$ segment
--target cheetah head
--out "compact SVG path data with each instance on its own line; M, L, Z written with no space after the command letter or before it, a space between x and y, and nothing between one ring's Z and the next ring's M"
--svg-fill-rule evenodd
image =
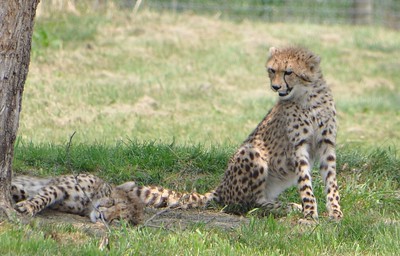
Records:
M144 205L140 199L134 194L130 195L121 189L117 188L114 188L110 196L101 198L98 201L94 202L94 207L89 215L92 222L96 222L102 219L107 222L111 222L117 219L122 219L133 225L141 224L144 209Z
M282 100L287 100L300 97L312 89L315 81L321 77L321 72L319 66L320 62L320 58L311 52L303 48L292 47L284 48L279 48L271 47L269 51L269 57L266 64L267 71L270 79L272 91L277 92Z

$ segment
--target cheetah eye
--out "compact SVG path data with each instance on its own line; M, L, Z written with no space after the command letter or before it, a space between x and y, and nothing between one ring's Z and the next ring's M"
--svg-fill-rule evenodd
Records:
M271 68L266 69L269 71L267 72L274 74L275 72L275 70Z
M290 75L294 72L292 71L288 70L290 71L286 71L285 70L284 75Z

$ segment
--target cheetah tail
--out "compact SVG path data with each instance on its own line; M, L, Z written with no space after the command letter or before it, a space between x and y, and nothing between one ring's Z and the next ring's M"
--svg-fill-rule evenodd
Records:
M129 182L122 184L117 187L127 192L130 197L137 197L147 206L151 206L157 208L165 207L180 208L186 209L189 208L194 208L205 207L212 201L216 199L216 192L212 191L204 194L200 194L195 192L187 193L182 193L167 189L157 186L138 186L133 182Z

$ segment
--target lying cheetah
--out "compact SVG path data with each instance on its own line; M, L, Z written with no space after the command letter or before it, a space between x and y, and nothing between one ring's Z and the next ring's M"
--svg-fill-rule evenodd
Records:
M21 213L32 216L47 208L69 213L77 214L90 217L93 223L102 218L109 223L115 219L123 219L134 225L139 224L142 219L142 215L144 206L140 199L133 195L128 196L126 192L105 182L96 176L88 174L80 174L76 176L72 175L61 176L52 178L41 178L26 176L17 176L12 179L11 195L15 203L15 209Z
M179 193L158 187L138 186L128 183L121 185L120 188L129 193L130 196L137 195L145 204L157 207L172 206L187 208L207 205L211 200L223 205L251 205L265 207L275 207L278 195L290 186L297 185L302 203L301 207L304 217L300 222L308 223L318 219L316 198L313 193L311 178L311 170L314 160L319 156L320 166L320 173L324 182L327 201L326 205L330 217L336 221L343 217L339 203L339 195L336 177L336 159L335 150L336 128L336 113L333 98L321 72L319 57L306 49L293 47L278 49L272 47L269 52L269 56L266 66L272 89L279 95L279 100L231 158L222 181L216 189L203 195L195 193Z

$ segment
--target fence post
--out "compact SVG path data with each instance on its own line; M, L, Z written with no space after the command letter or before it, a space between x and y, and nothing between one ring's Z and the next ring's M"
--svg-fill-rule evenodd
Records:
M176 13L178 8L178 4L177 0L172 0L172 8L174 15Z
M389 27L398 30L400 30L400 2L395 1L397 0L392 0L388 6L386 11L385 16L384 24Z
M350 12L352 19L353 24L369 24L372 22L373 2L372 0L353 0L353 5L351 9L350 8Z

